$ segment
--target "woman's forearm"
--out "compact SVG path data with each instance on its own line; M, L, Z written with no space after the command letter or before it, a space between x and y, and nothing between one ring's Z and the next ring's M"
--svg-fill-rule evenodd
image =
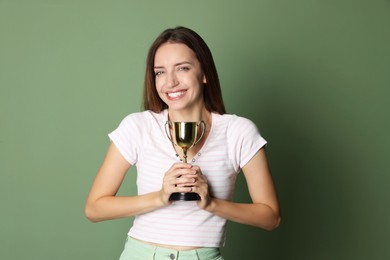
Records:
M148 194L136 196L123 197L119 196L106 196L99 198L94 201L87 201L85 209L85 214L89 220L93 222L97 222L111 219L115 219L138 215L149 212L164 206L164 204L160 197L159 192L154 192Z
M214 198L213 198L210 204L206 210L214 214L229 220L239 223L254 226L268 230L272 230L279 226L280 222L280 216L278 212L277 212L267 205L260 203L250 203L246 204L242 203L237 203Z

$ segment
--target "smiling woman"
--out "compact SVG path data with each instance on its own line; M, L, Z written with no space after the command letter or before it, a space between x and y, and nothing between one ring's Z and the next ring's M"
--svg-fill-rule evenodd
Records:
M278 201L266 158L265 147L266 142L252 122L245 118L225 113L218 76L210 50L200 36L188 28L179 27L166 30L153 42L148 54L144 91L144 105L145 111L131 114L124 119L116 130L109 134L111 142L105 159L97 174L86 202L85 214L93 222L126 217L135 216L135 220L128 233L128 239L120 259L164 259L168 256L172 259L223 259L219 250L225 243L225 228L227 220L271 230L277 227L280 222ZM169 139L176 135L174 129L165 127L171 122L203 122L204 127L202 133L196 131L183 133L195 140L184 154L182 149L173 142L173 146ZM133 165L137 166L137 180L138 194L134 196L120 197L116 195L127 171ZM232 200L236 176L242 170L246 179L252 203L234 203ZM180 200L172 199L172 195L176 194L197 193L196 199ZM190 163L185 160L189 157Z

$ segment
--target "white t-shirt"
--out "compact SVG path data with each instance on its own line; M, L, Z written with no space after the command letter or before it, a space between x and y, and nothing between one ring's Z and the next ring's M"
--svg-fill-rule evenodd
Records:
M209 135L200 151L192 158L188 158L188 162L199 166L203 174L207 178L211 195L220 199L231 200L233 196L236 178L242 167L266 144L253 122L245 118L234 115L212 113L212 124ZM137 167L137 187L139 195L161 190L164 173L173 165L180 160L165 132L165 124L168 119L168 114L165 110L160 113L148 111L130 114L124 119L116 130L109 134L110 139L128 162ZM127 234L138 239L160 244L207 247L220 247L224 245L226 220L199 208L195 201L176 201L169 206L136 216L133 225Z

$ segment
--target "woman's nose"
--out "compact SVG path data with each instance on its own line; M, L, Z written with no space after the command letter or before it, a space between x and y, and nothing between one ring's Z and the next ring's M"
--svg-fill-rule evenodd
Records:
M167 77L167 83L166 81L167 86L171 88L176 87L179 83L177 78L175 74L173 73L169 73Z

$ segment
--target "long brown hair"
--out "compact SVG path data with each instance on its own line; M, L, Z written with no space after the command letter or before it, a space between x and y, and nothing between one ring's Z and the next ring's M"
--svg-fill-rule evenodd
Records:
M195 54L200 63L201 67L206 79L205 85L203 89L203 95L206 109L211 112L215 112L221 114L225 114L226 112L224 105L218 76L215 64L210 50L205 42L197 33L190 29L180 26L179 27L167 29L160 34L153 43L150 48L147 57L144 85L143 102L144 110L150 110L154 112L159 112L168 108L168 107L159 96L157 92L155 83L154 62L156 51L161 45L168 42L173 43L182 43L189 47Z

